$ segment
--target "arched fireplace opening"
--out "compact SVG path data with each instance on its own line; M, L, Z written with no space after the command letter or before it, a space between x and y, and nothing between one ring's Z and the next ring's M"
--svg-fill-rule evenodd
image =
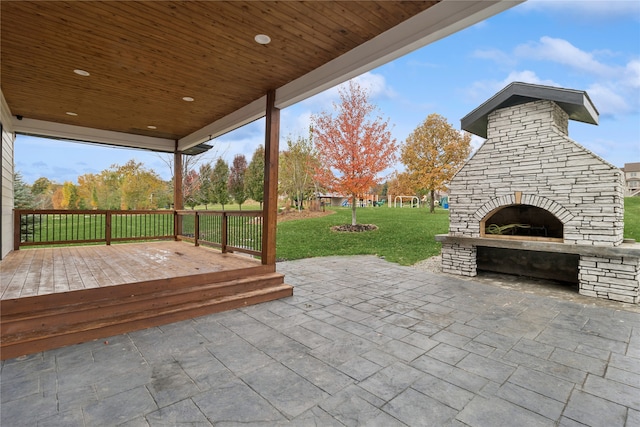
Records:
M550 212L544 209L535 206L523 204L519 204L501 207L491 212L481 221L480 230L482 237L514 239L521 240L539 240L561 242L563 241L563 224L557 217Z

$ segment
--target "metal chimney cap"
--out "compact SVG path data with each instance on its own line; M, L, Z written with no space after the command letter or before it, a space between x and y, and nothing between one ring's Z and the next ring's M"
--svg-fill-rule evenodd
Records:
M597 125L599 114L586 92L577 90L518 82L513 82L461 119L461 129L487 139L488 114L496 110L539 100L549 100L554 102L568 114L569 119Z

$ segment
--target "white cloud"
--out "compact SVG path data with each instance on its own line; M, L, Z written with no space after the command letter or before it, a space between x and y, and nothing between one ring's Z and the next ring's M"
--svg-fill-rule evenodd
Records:
M628 96L629 92L620 84L612 82L600 82L598 83L593 83L586 88L571 88L574 89L584 89L587 93L593 102L600 115L605 116L614 116L620 114L625 114L633 112L637 105L632 105L626 99L636 99L636 104L638 103L638 96ZM521 71L513 71L504 79L500 81L491 80L477 81L466 91L471 100L478 102L483 101L489 98L512 82L521 82L556 87L564 87L563 85L553 80L540 78L534 71L528 70Z
M393 89L388 85L384 76L382 75L369 72L366 73L351 79L362 87L368 90L370 98L374 98L385 97L392 98L397 95ZM346 86L347 83L344 83L340 86Z
M555 63L580 73L583 79L590 79L592 83L583 83L581 87L573 87L565 81L561 82L540 78L533 70L513 71L502 81L482 81L474 83L467 92L473 100L486 99L514 80L528 83L579 89L585 89L601 114L611 116L630 113L640 108L640 60L633 59L623 65L611 65L598 58L615 58L617 54L609 50L602 50L590 52L582 50L566 40L544 36L538 41L518 45L511 54L498 50L475 51L474 57L490 59L499 63L511 57L543 70L543 64L538 65L534 61Z
M479 49L472 52L472 57L482 59L486 59L494 61L495 63L507 66L515 66L517 62L516 58L512 55L508 54L502 50L496 49Z
M312 114L318 114L324 111L332 113L334 104L339 104L340 100L339 91L348 85L347 81L290 107L284 110L281 119L282 126L281 139L281 146L287 136L291 135L296 136L306 136L311 122L311 118ZM397 93L387 83L384 75L368 72L351 79L368 92L369 100L385 98L397 98Z
M476 81L466 92L471 101L477 102L486 100L501 90L509 84L513 82L521 82L549 86L560 87L561 85L552 80L539 78L534 71L526 70L521 71L513 71L509 73L507 77L500 81L492 80Z
M623 81L621 83L626 86L632 89L640 89L640 60L631 60L625 68Z
M543 79L537 76L534 71L526 70L521 71L512 71L500 84L500 89L506 86L512 82L521 82L542 85L549 86L560 87L561 85L554 81L549 79Z
M615 142L611 140L607 140L599 138L594 139L582 139L578 142L586 148L604 159L610 158L612 153L619 151L625 152L631 154L634 152L624 142ZM616 166L622 166L621 164Z
M387 83L384 75L368 72L351 79L363 88L368 91L370 99L385 97L392 98L396 96L395 92ZM338 103L340 98L338 93L350 82L345 82L299 103L306 106L313 106L314 113L331 109L334 103Z
M258 120L208 142L215 147L206 154L206 160L211 159L214 163L219 156L230 164L235 156L239 154L243 154L249 163L254 152L260 144L264 145L265 125L265 120Z
M471 153L475 153L482 145L486 140L483 138L479 136L473 134L472 133L470 147L471 145Z
M581 71L602 76L611 76L615 74L616 69L604 64L595 59L593 54L584 51L576 47L566 40L544 36L537 42L532 42L522 45L516 47L514 51L515 55L521 58L543 60L549 61L565 65Z
M608 87L607 85L599 83L594 83L588 87L586 91L601 115L612 115L629 113L633 110L623 97L617 93L615 88Z

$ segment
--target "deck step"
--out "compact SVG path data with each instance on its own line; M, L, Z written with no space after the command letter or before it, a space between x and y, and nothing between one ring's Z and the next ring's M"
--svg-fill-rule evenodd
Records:
M272 272L218 282L179 287L178 289L167 288L151 293L136 288L136 284L121 285L116 288L129 287L128 297L124 289L118 289L115 296L103 295L97 299L73 299L71 303L53 307L44 301L36 301L42 308L32 311L19 309L14 305L10 313L0 317L0 327L2 338L0 345L0 355L3 360L40 351L128 332L273 300L292 295L292 287L284 283L284 275ZM48 297L44 295L36 298Z
M125 296L107 294L80 302L71 302L58 306L35 309L31 311L25 310L8 314L2 310L0 314L3 335L15 333L17 327L23 330L30 330L47 327L47 322L60 325L66 323L71 324L89 317L96 319L105 317L109 318L114 316L153 307L158 308L198 299L205 300L228 295L240 294L265 287L283 283L283 276L276 273L269 273L239 279L235 279L220 283L204 284L195 285L188 288L164 289L153 293L141 292L136 284L122 285L128 290ZM38 298L46 299L46 295Z

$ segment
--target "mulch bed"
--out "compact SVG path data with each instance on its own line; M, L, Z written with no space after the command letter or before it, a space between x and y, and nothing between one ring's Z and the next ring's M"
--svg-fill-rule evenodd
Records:
M355 225L347 224L344 225L340 225L331 227L331 231L342 232L363 232L376 230L379 228L373 224L357 224Z
M322 211L313 211L306 209L299 212L297 209L288 209L282 211L278 213L277 218L277 222L281 222L293 220L305 219L321 217L333 214L336 212L332 210Z

